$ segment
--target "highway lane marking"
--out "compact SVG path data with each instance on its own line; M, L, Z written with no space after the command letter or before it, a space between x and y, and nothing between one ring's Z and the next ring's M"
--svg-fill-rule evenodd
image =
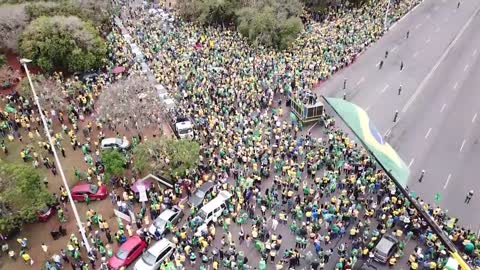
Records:
M475 113L475 115L473 117L471 122L474 123L476 119L477 115L477 113Z
M451 174L449 174L446 180L445 184L443 188L446 189L447 186L450 180L451 176Z
M428 44L431 40L430 36L426 41L426 44Z
M391 51L391 52L395 52L396 51L398 47L396 46L394 46Z
M446 104L443 104L442 108L441 108L440 112L443 112L444 108L445 110Z
M429 128L425 136L425 139L427 139L432 129L433 128Z
M389 88L389 84L384 85L386 86L381 90L381 93L383 93Z
M408 166L408 168L410 168L414 162L415 158L412 158Z
M420 28L422 24L420 23L416 25L415 28L416 29Z
M421 83L415 92L407 102L403 108L401 113L405 113L420 93L430 79L449 53L450 51L460 38L471 23L476 15L480 9L480 5L471 16L452 42L447 48L443 54L432 69L427 75Z
M464 139L460 148L460 151L461 153L466 142L466 140Z
M477 54L477 49L475 49L472 55L472 56L476 56Z
M458 85L458 82L456 82L453 87L453 89L457 89Z
M309 132L317 125L318 121L314 123L307 131L308 132Z
M469 64L467 64L464 68L464 72L466 72L468 70L469 66Z
M363 82L364 81L364 77L362 77L356 84L357 86Z

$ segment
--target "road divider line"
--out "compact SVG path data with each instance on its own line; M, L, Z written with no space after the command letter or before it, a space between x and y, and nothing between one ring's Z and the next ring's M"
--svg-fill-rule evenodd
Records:
M410 168L414 162L415 158L412 158L410 162L409 163L408 168Z
M453 87L453 89L457 89L458 85L458 81L457 83L456 81Z
M473 123L474 123L476 119L477 115L477 114L476 112L471 121Z
M425 139L427 139L432 129L433 128L429 128L425 136Z
M442 62L443 62L450 51L455 45L459 39L463 34L467 28L472 22L474 18L479 11L480 10L480 6L479 6L472 15L466 23L462 28L450 45L447 48L443 54L439 59L435 65L420 84L418 88L405 105L402 110L402 113L405 113L411 105L415 100L427 83L431 78Z
M469 66L469 64L467 64L466 66L465 64L464 71L464 72L468 70Z
M476 50L478 49L475 49L472 55L472 56L476 56L478 51Z
M395 52L396 51L398 47L396 46L394 46L391 51L391 52Z
M381 90L381 93L383 93L389 88L389 84L384 85L386 86Z
M460 149L460 151L461 153L466 142L465 138L462 143Z
M362 77L356 84L357 86L363 82L364 81L364 77Z
M445 110L446 104L443 104L442 108L441 108L440 112L443 112L444 108Z
M451 175L450 173L447 177L445 184L443 188L446 189L451 177Z

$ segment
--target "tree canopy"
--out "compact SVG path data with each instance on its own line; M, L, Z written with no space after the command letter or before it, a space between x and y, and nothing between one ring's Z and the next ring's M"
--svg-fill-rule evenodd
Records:
M22 34L20 40L20 51L22 56L33 60L38 66L47 71L51 71L57 69L64 69L71 72L80 71L85 71L101 67L104 58L106 54L106 45L95 28L89 23L83 21L77 17L73 16L66 17L62 16L46 17L43 16L32 21Z
M303 4L298 0L259 0L255 1L243 0L179 0L177 6L181 15L186 19L202 24L217 25L225 25L236 24L238 31L244 36L250 40L253 44L271 46L280 49L286 48L298 35L303 29L303 24L300 18L303 11Z
M33 169L30 165L22 164L16 164L0 162L0 232L9 232L17 228L24 223L30 223L36 221L38 211L54 201L53 197L47 190L38 171Z
M133 155L133 168L137 174L145 174L149 173L158 174L166 173L175 178L185 176L188 170L196 169L199 161L200 147L197 142L188 140L179 140L165 137L161 137L147 140L138 145L134 150Z
M117 150L106 150L102 152L101 157L104 167L104 181L108 181L112 176L120 176L124 173L125 169L125 165L126 159L125 155L121 153Z

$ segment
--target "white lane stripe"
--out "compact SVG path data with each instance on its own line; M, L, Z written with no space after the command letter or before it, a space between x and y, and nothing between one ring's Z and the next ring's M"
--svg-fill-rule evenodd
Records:
M394 46L391 51L391 52L395 52L396 51L398 47L396 46Z
M473 13L469 19L458 34L457 35L453 41L448 47L441 57L429 73L424 79L419 86L416 91L411 97L405 105L402 110L402 113L405 113L411 105L433 75L433 74L438 68L438 67L444 60L449 53L450 51L460 38L471 23L476 15L480 9L480 5Z
M441 108L440 112L443 112L444 108L445 110L446 104L443 104L442 108Z
M464 68L464 72L468 70L469 66L469 64L467 64Z
M472 56L476 56L478 51L476 50L478 49L475 49L472 55Z
M318 121L317 121L306 131L309 132L317 125Z
M460 148L460 151L461 153L466 142L466 140L463 140L462 144Z
M388 129L384 135L384 137L388 136L391 132L391 129Z
M383 93L389 88L389 84L384 85L386 86L381 90L381 93Z
M445 184L443 188L446 189L447 186L450 180L451 176L451 174L449 174L446 180Z
M457 83L456 81L453 87L453 89L457 89L458 85L458 81Z
M410 168L414 162L415 158L412 158L408 166L408 168Z
M473 123L474 123L476 119L477 115L477 114L476 112L471 121Z
M420 28L422 24L420 23L416 25L415 29L416 29Z
M432 129L433 128L429 128L425 136L425 139L427 139Z
M356 84L357 86L363 82L364 81L364 77L362 77Z
M426 41L426 44L428 44L431 40L430 36Z

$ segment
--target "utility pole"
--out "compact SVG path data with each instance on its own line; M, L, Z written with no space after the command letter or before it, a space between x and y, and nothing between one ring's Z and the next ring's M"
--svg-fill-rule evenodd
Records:
M91 249L88 238L86 236L85 229L81 221L79 216L78 211L72 197L71 192L69 187L61 164L54 144L50 133L48 125L37 95L33 85L27 64L31 62L31 60L23 58L20 61L24 68L32 91L34 100L38 109L47 138L54 155L55 161L57 167L64 185L66 189L69 200L75 217L77 225L79 229L82 239L87 250L88 253Z

